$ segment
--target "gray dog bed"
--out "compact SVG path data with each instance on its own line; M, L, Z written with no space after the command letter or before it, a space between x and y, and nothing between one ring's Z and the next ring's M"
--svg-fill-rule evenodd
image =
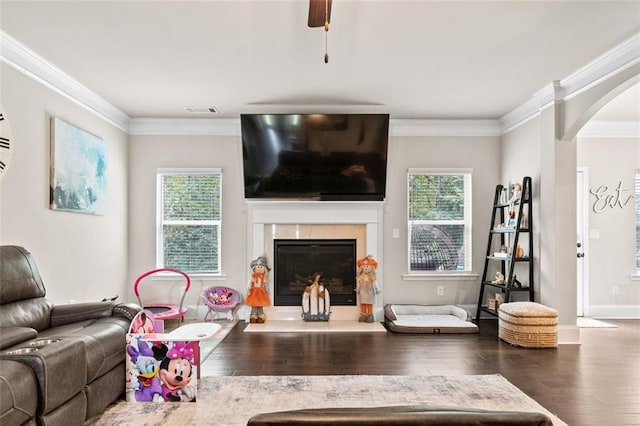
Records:
M459 307L451 305L414 305L388 304L384 306L385 318L385 323L392 332L405 333L451 334L460 333L478 333L479 330L477 325L471 322L470 315L463 309Z

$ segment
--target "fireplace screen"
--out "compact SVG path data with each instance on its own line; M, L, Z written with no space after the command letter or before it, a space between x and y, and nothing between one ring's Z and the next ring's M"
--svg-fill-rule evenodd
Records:
M316 274L321 274L320 282L329 292L332 306L356 306L355 280L356 276L356 239L306 240L295 240L275 239L274 244L274 305L279 306L301 306L302 295L306 287L312 283Z

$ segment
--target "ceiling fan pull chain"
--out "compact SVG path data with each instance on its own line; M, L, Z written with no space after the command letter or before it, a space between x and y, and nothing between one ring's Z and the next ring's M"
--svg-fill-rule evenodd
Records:
M328 14L328 10L329 0L325 0L325 21L324 25L325 33L325 48L324 63L328 63L329 59L328 52L328 33L329 29Z
M325 33L325 49L324 62L328 64L329 58L327 46L327 33Z

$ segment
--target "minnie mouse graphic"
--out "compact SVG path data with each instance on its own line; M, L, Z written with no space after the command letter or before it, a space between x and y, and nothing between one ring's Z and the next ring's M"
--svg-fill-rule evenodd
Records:
M162 396L165 401L195 401L196 390L195 385L191 384L194 371L192 361L194 358L194 349L192 343L184 342L174 342L172 348L167 351L166 355L160 363L158 374L162 388Z

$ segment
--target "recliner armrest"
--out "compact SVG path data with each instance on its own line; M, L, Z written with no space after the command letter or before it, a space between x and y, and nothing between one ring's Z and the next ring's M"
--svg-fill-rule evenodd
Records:
M80 303L64 305L58 305L54 306L51 312L51 327L66 325L91 319L97 319L111 317L115 303L111 302L89 302L87 303Z
M113 315L122 317L126 318L130 321L132 321L136 314L143 309L138 305L133 303L120 303L115 305L113 309Z
M28 327L0 327L0 350L7 348L14 345L37 337L38 333L35 329Z

